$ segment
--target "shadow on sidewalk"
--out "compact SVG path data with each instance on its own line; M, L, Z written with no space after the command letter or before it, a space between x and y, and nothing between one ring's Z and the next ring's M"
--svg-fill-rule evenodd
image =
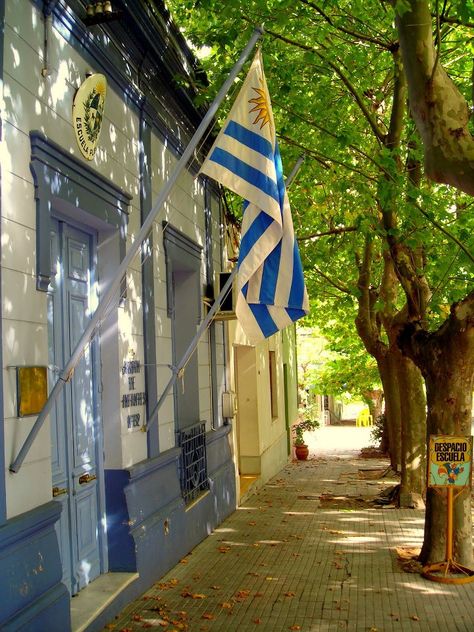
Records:
M469 632L474 630L474 616L471 604L474 598L474 585L455 586L435 584L424 579L416 572L405 572L397 560L396 550L402 553L420 546L423 536L424 512L374 505L374 498L398 480L380 474L387 471L387 459L360 459L360 448L368 446L368 428L324 427L313 433L310 459L305 462L294 461L244 503L216 530L141 598L132 603L106 629L130 632L147 628L171 632L181 630L192 632L282 632L289 629L307 632L365 631L378 632L433 632ZM407 563L405 570L418 570Z

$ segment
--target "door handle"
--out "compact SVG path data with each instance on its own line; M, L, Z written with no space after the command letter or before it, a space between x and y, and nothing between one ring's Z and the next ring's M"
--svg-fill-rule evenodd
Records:
M68 489L66 488L61 488L56 486L52 488L52 493L53 497L57 497L58 496L68 494Z
M86 484L92 481L97 479L97 477L96 475L92 475L88 473L83 473L79 478L79 484L82 485Z

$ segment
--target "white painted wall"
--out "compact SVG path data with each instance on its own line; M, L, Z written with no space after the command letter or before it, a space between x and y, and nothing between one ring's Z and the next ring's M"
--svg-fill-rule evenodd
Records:
M11 517L51 500L50 432L49 423L45 423L18 474L12 474L7 470L34 423L35 417L16 418L16 384L14 366L48 364L46 293L36 291L36 212L33 181L30 169L30 130L39 130L83 162L74 136L71 113L74 94L88 72L96 70L76 52L56 29L52 29L49 45L49 74L42 77L43 14L24 0L13 0L6 3L3 103L1 233L3 365L7 514ZM127 381L121 375L120 368L133 350L135 360L144 361L141 275L141 260L137 255L127 271L127 295L123 304L104 321L100 332L103 373L102 409L105 444L105 467L110 468L128 467L146 458L146 433L127 428L127 414L139 412L145 420L145 408L122 409L120 403L123 394L129 392ZM104 120L97 152L90 166L132 196L127 236L127 248L132 244L140 228L138 119L108 84ZM159 393L169 377L169 370L164 365L171 362L171 330L166 312L165 273L161 223L164 218L199 244L204 245L204 204L201 184L188 173L184 173L154 227L154 286L156 298L156 333ZM209 370L209 342L206 334L199 345L200 415L210 428L212 415ZM157 137L153 135L152 150L153 201L177 160ZM175 442L172 393L160 411L159 439L162 450L173 447ZM103 291L114 272L113 258L118 244L99 244L99 290ZM220 390L224 383L223 328L218 326L218 370ZM213 254L215 270L220 270L220 249L216 238ZM213 224L213 236L218 237L221 230L217 207ZM144 390L144 370L136 378L136 391ZM203 260L201 274L204 286L205 269Z

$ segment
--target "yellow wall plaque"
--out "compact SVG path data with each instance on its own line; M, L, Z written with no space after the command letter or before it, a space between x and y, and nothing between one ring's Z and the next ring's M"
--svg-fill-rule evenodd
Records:
M433 487L461 487L470 485L471 475L472 445L472 437L468 436L434 435L430 435L429 446L429 473L428 486Z
M47 399L47 367L35 366L30 367L17 367L17 389L18 411L18 416L21 417L38 414L42 410Z
M95 154L100 134L103 118L107 86L107 81L104 75L96 73L88 77L79 88L76 93L73 104L73 124L77 141L82 154L87 160L92 160Z

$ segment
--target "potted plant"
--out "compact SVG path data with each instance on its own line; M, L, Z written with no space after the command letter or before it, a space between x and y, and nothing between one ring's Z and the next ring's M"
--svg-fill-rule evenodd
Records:
M294 434L294 443L296 458L299 460L307 460L309 453L309 449L307 444L305 443L303 433L306 431L310 431L315 429L319 427L319 421L315 419L306 419L299 422L293 426Z

